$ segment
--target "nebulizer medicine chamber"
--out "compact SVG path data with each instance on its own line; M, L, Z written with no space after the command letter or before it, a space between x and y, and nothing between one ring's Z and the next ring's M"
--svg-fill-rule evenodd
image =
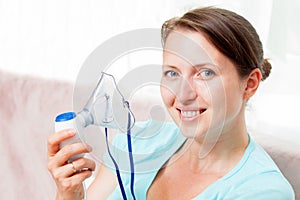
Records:
M116 129L127 133L127 139L132 182L131 185L132 190L131 191L133 199L135 199L133 188L134 172L134 168L132 152L130 131L136 121L132 112L131 113L129 102L125 100L125 99L118 88L114 77L110 74L102 72L99 80L89 99L88 100L82 110L77 113L73 112L68 112L60 114L55 118L55 131L57 132L64 129L72 128L76 130L76 136L64 141L60 144L60 148L68 144L84 141L83 129L90 125L100 126L105 128L107 151L111 159L115 166L116 173L123 198L123 199L127 199L124 189L120 174L120 170L117 163L110 152L107 136L108 132L108 128ZM71 162L83 156L81 153L70 158L68 162Z

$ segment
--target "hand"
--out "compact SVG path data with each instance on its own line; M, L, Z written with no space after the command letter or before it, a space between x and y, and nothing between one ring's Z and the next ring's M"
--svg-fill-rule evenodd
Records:
M73 156L82 153L86 153L91 152L92 148L84 143L76 143L64 146L61 150L59 147L60 143L65 140L69 139L75 135L75 132L73 129L63 130L53 134L48 138L48 169L55 181L57 186L57 193L56 200L62 199L66 200L68 199L73 200L80 199L80 200L84 198L84 189L82 183L86 178L90 177L95 169L95 163L93 160L89 159L83 157L73 161L72 163L68 163L68 160Z

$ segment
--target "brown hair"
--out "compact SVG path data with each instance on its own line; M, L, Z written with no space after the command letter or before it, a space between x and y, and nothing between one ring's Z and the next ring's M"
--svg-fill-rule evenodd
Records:
M262 80L265 80L269 75L272 67L268 60L263 58L263 50L261 41L254 27L243 17L231 11L213 7L207 7L203 8L199 8L191 10L179 18L173 18L165 22L162 27L161 33L163 45L170 32L178 28L182 28L203 33L212 44L222 53L234 62L237 68L240 77L244 77L250 74L253 69L258 68L261 70L262 76Z

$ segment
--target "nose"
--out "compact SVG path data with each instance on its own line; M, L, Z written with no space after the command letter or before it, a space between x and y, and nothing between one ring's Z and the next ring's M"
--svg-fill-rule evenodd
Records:
M182 104L187 105L185 104L190 104L190 102L194 101L197 97L197 93L192 80L182 79L180 82L179 89L177 93L177 100Z

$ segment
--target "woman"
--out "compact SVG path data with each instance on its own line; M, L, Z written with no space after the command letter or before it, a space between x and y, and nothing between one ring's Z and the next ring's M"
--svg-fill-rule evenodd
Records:
M242 17L230 11L211 7L191 10L181 17L169 20L162 26L162 38L164 47L161 86L161 92L163 100L174 122L161 129L154 144L150 145L153 151L161 146L160 142L166 135L171 139L179 134L178 129L185 138L158 169L148 173L135 174L135 193L136 199L258 199L294 199L294 193L291 187L272 160L262 148L253 141L247 132L245 121L245 107L247 102L255 93L261 81L267 78L271 69L271 65L263 56L262 44L255 30L249 22ZM64 140L74 135L72 129L56 133L49 137L48 147L49 153L49 162L48 166L57 184L57 199L83 199L83 189L82 182L90 176L95 167L95 162L84 157L70 164L65 163L72 155L92 151L81 144L74 144L59 150L58 145ZM88 199L122 199L116 177L108 168L102 165L97 176L88 190ZM129 176L124 176L126 194L130 194ZM134 140L134 149L138 151L144 147ZM74 174L74 169L85 168L90 169ZM164 145L173 145L166 141Z

